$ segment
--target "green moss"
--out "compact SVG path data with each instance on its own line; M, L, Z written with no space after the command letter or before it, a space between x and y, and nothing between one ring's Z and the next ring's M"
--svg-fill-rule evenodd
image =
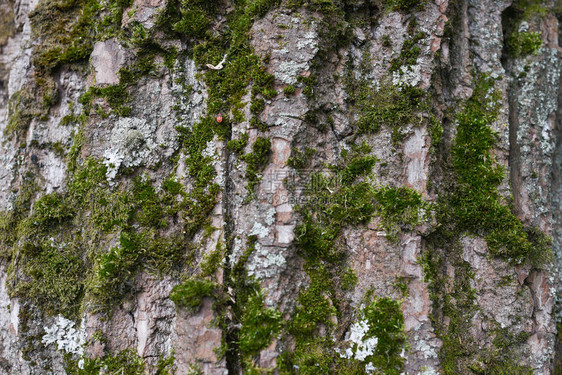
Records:
M484 77L478 81L472 96L465 104L457 116L458 130L452 149L452 167L456 177L454 194L450 197L450 212L447 212L458 225L458 229L485 236L492 254L509 260L514 263L520 263L528 259L537 267L549 261L551 257L550 240L539 231L529 228L525 228L513 213L508 205L504 203L497 189L504 177L504 169L496 164L492 151L498 137L489 126L497 119L499 108L499 94L493 88L493 80Z
M190 279L174 287L170 295L170 299L178 306L183 307L193 312L197 312L202 306L204 297L212 297L216 288L216 284L210 281L202 279Z
M246 178L248 181L247 189L251 196L254 194L254 189L261 179L259 174L265 167L269 159L271 151L271 142L269 138L258 137L252 146L252 152L244 155L243 160L247 162L246 174Z
M228 141L227 146L227 148L231 151L236 153L237 154L241 154L248 142L249 137L247 133L243 133L240 138L236 140L232 140Z
M441 124L435 117L436 116L430 115L430 122L428 128L428 132L430 136L431 140L431 144L430 153L434 155L438 153L441 146L443 134L443 128Z
M341 174L341 182L345 185L349 185L354 182L357 178L365 175L370 173L378 160L373 156L357 156L352 158L347 164L345 168Z
M297 82L298 82L305 85L302 92L304 96L310 99L313 97L314 90L314 86L317 82L317 78L315 74L312 74L306 77L304 76L298 76L297 78Z
M383 0L383 5L389 9L396 11L409 12L422 10L428 0Z
M175 374L176 368L174 364L175 360L175 357L173 353L169 356L164 358L164 357L159 358L156 369L155 375L171 375Z
M232 307L233 318L228 322L223 315L222 325L229 324L226 333L230 351L226 353L230 361L237 364L242 368L244 373L261 373L255 361L260 351L266 348L281 330L283 322L280 312L275 309L265 307L265 295L258 281L247 274L246 263L256 248L257 236L249 236L246 245L246 249L232 268L227 270L226 281L234 293ZM240 327L234 329L231 327Z
M514 57L525 57L531 55L536 55L539 51L543 44L541 32L512 32L508 37L506 41L507 48L509 53Z
M36 7L30 14L30 18L33 34L42 41L34 50L33 55L34 68L43 74L48 73L58 65L87 59L92 51L95 39L93 26L97 15L101 8L97 1L88 0L50 1L41 0Z
M23 86L22 89L15 93L10 97L8 109L9 113L8 123L4 134L10 139L15 136L19 140L23 140L30 124L33 119L46 120L49 114L49 109L56 96L56 87L53 81L47 81L43 86L39 86L35 83L28 83Z
M346 252L343 246L342 235L344 227L364 225L376 215L383 215L383 221L397 225L406 222L412 224L422 219L420 211L425 205L418 193L406 188L376 187L367 179L377 160L370 154L370 146L363 144L352 146L352 152L345 154L342 165L333 167L334 174L330 176L324 172L313 175L306 191L308 201L297 209L301 219L295 230L295 245L305 261L305 270L309 277L308 285L300 290L296 306L288 325L288 332L295 342L295 349L284 353L279 360L281 373L291 373L294 366L298 366L300 372L308 374L339 373L365 373L364 365L358 361L342 359L334 350L336 343L332 337L341 329L335 322L349 307L340 297L355 284L356 277L346 264ZM373 305L369 313L375 326L388 331L389 336L380 335L401 348L404 338L397 332L402 330L401 325L392 320L396 334L376 321L377 306L383 309L387 300L381 300L380 305ZM393 350L392 361L385 369L392 373L401 366L400 358ZM383 356L377 356L382 367ZM387 352L392 347L382 345Z
M47 313L60 313L71 318L79 311L85 290L93 302L95 311L109 311L130 289L135 275L141 269L162 273L173 273L189 260L190 254L184 250L190 237L181 231L163 235L157 231L167 226L171 216L177 215L184 205L191 203L191 197L171 178L164 182L162 192L158 194L149 179L136 178L129 189L118 189L111 191L105 178L106 167L94 159L87 159L84 163L75 167L67 184L68 188L64 194L52 194L44 196L35 202L31 216L22 208L21 215L2 216L2 247L21 254L19 262L21 274L15 272L12 293L41 305ZM103 251L104 236L109 233L120 238L119 245L108 252ZM92 243L102 244L102 249L93 248ZM9 235L8 230L17 233L17 238ZM30 203L21 202L22 207Z
M222 244L219 242L216 247L215 250L205 255L202 261L200 266L201 270L201 277L210 277L214 275L219 269L224 259L224 250Z
M345 290L352 290L356 285L358 281L358 278L355 272L351 267L348 267L341 270L340 275L340 279L339 283L342 289Z
M416 65L418 58L421 53L421 48L417 44L428 35L422 32L418 32L409 38L405 40L402 46L401 51L399 56L391 61L390 68L389 67L390 72L398 72L402 66L409 66Z
M274 309L264 307L265 302L263 293L258 291L248 296L247 301L243 306L242 316L240 320L241 326L239 336L239 340L240 350L242 357L251 358L259 354L260 351L266 348L280 331L282 322L281 313Z
M377 201L377 210L382 219L383 226L389 235L394 236L399 230L401 225L405 225L412 228L421 223L424 218L424 212L430 209L429 205L422 200L420 193L408 187L392 188L394 187L385 186L378 189L374 192L374 196Z
M67 361L66 373L70 375L98 375L102 374L113 375L123 374L134 375L143 375L145 372L145 365L141 357L140 357L132 350L125 350L116 354L112 354L99 358L90 358L86 357L82 369L78 366L77 362Z
M407 86L400 88L390 85L383 85L378 91L362 84L362 87L356 87L357 91L352 98L359 111L360 115L356 124L360 134L366 133L371 134L377 133L383 126L397 127L399 129L406 124L416 123L421 121L418 112L425 108L426 104L424 100L425 93L420 89L413 87Z
M294 147L291 150L291 156L287 160L286 164L292 168L299 170L306 168L309 165L312 158L316 153L315 149L306 147L304 151L301 151Z
M296 90L294 86L293 85L289 85L285 87L284 86L283 91L285 96L288 97L292 96L294 95Z
M534 267L540 267L551 258L550 239L536 229L524 227L504 201L497 189L504 178L504 170L496 164L493 151L498 138L490 126L497 118L500 107L500 96L494 88L494 81L487 76L478 76L472 97L463 103L457 114L457 133L451 149L451 165L444 164L450 170L452 178L439 189L444 189L437 210L438 227L426 240L427 248L421 261L430 289L434 310L433 320L437 335L444 342L440 354L444 374L472 373L481 374L531 374L532 370L518 364L519 346L527 340L527 335L499 329L493 333L493 346L482 347L481 343L470 333L472 318L478 310L474 291L470 285L474 275L470 265L462 257L463 245L459 239L468 234L486 238L491 256L497 256L518 265L529 260ZM446 269L455 269L454 274L447 273Z
M374 366L385 374L392 375L398 375L403 372L404 358L400 355L406 343L406 335L404 332L404 320L401 308L400 303L387 297L382 298L376 298L365 306L362 311L364 319L367 320L369 328L365 338L375 337L379 340L373 354L365 359L365 363L372 362Z
M407 298L409 294L409 289L408 287L409 281L406 277L400 276L396 276L396 280L393 285L402 295L403 297Z
M73 318L77 316L85 289L85 282L84 277L86 266L80 255L79 249L69 246L41 243L34 243L27 242L21 252L22 260L20 268L23 273L21 276L15 275L11 280L16 283L15 287L11 290L11 294L31 301L42 308L44 312L51 315L62 314Z
M253 101L250 107L250 109L251 113L255 114L259 114L260 113L264 110L265 106L265 102L264 99L258 99L254 101Z

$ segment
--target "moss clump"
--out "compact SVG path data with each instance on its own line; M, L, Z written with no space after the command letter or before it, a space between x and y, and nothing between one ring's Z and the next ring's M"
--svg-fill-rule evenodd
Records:
M5 130L5 135L10 139L15 136L18 139L23 139L27 131L32 120L36 118L40 120L44 120L48 119L50 106L55 102L57 97L56 86L53 81L47 80L41 87L34 83L27 83L17 92L10 97L9 104L9 117L7 126Z
M385 48L390 48L392 47L392 43L391 39L389 35L384 35L382 38L382 46Z
M264 307L265 303L263 293L259 291L247 296L247 301L243 306L242 316L240 320L241 324L239 339L240 351L243 358L251 358L257 355L270 344L272 340L279 332L281 328L282 319L281 314L278 310Z
M232 140L228 141L227 146L227 148L231 151L236 153L237 154L241 154L248 142L249 137L247 133L243 133L240 138L236 140Z
M230 361L237 364L242 368L244 373L261 373L255 361L260 351L266 348L281 330L283 322L281 314L278 310L265 307L265 295L258 281L247 274L246 265L249 258L256 249L257 241L257 236L249 236L247 240L246 249L232 268L226 270L227 281L234 292L232 307L233 317L229 322L224 315L221 321L222 326L228 324L230 329L225 331L226 339L230 345L226 354ZM239 327L234 330L230 327Z
M22 276L11 278L18 283L12 291L12 295L27 298L37 305L42 306L44 312L48 314L63 314L74 317L80 307L81 300L84 294L85 287L84 276L86 269L85 263L81 258L79 249L69 246L63 247L47 244L26 244L25 250L21 254L25 259L21 265Z
M309 100L313 97L314 90L314 86L317 82L317 77L314 73L306 77L304 76L298 76L297 78L297 82L298 82L305 85L302 92Z
M170 356L166 357L160 357L156 369L155 375L174 375L177 369L175 366L175 357L173 351Z
M406 124L409 124L421 121L417 113L425 108L424 93L421 89L409 86L400 88L390 85L383 85L379 90L363 87L355 96L355 103L359 110L360 115L356 124L360 134L373 134L378 132L383 126L402 127Z
M285 87L284 86L283 91L285 96L288 97L292 96L294 95L296 90L294 86L293 85L289 85Z
M10 273L11 285L10 295L29 299L34 303L43 307L44 311L49 314L64 314L72 317L78 312L85 287L84 276L86 265L81 256L80 249L73 243L68 244L60 240L59 236L50 236L51 233L66 232L65 228L70 222L74 215L73 211L59 194L50 194L39 199L33 206L33 214L26 218L18 219L12 216L4 222L3 231L14 231L14 237L9 236L7 232L1 236L5 246L11 248L11 254L19 254L19 270L12 268Z
M252 146L252 152L244 155L243 160L247 162L246 174L246 178L248 181L247 189L250 195L254 194L254 189L261 179L259 174L265 167L269 159L271 151L271 142L269 138L258 137Z
M394 375L398 375L403 372L404 359L400 355L406 343L406 335L404 332L404 320L401 308L400 303L387 297L382 298L376 298L365 306L362 311L362 315L367 322L369 329L364 338L375 337L378 339L377 345L373 354L364 360L365 363L371 362L377 368L385 374Z
M444 222L455 222L459 230L485 236L492 254L509 260L515 263L520 263L528 259L537 267L549 261L552 255L549 246L550 240L539 231L525 228L513 213L508 205L503 202L497 188L504 178L504 169L496 164L492 151L498 138L489 125L496 121L499 109L499 94L493 89L493 79L484 77L479 79L472 96L465 104L457 116L458 130L452 149L452 167L456 177L454 193L450 198L450 218Z
M417 60L421 52L421 48L416 44L420 41L427 37L427 33L419 32L409 38L405 40L401 49L400 55L396 58L392 60L390 66L389 70L392 72L399 71L402 66L411 66L417 64Z
M428 0L383 0L383 5L388 9L396 11L409 12L422 10Z
M42 41L34 50L33 57L34 68L42 74L48 73L60 64L69 63L87 59L92 51L95 40L95 31L93 27L101 7L97 1L91 0L78 0L56 1L40 0L36 8L30 13L30 18L33 34Z
M423 254L422 263L426 277L429 282L430 292L434 307L433 320L437 336L443 340L443 346L440 352L441 361L444 374L450 375L462 373L489 374L531 374L532 370L517 363L521 347L528 337L525 333L514 334L506 329L499 329L493 332L493 346L482 347L480 343L470 334L472 318L479 311L476 302L475 291L470 285L475 276L470 265L462 259L462 245L453 237L442 232L437 232L428 239L428 250ZM452 266L455 270L454 275L448 275L444 270ZM437 249L445 246L448 248L446 255ZM446 325L442 322L445 316L449 319Z
M77 362L71 361L67 361L66 373L70 375L85 375L114 374L143 375L145 372L145 365L142 358L137 355L133 350L125 350L116 354L112 354L99 358L85 358L83 368L79 367Z
M305 261L305 270L309 277L308 286L300 290L297 304L288 325L288 333L295 341L295 349L284 353L280 359L280 369L288 373L296 366L304 373L365 373L365 365L358 361L341 358L334 350L336 344L332 336L341 329L334 321L349 307L346 302L338 299L346 290L352 286L356 278L345 264L346 253L342 243L342 232L345 227L363 225L369 222L375 215L380 214L389 222L417 220L420 216L415 214L416 210L421 210L423 203L419 194L406 189L376 188L367 179L377 159L368 154L370 150L367 145L352 147L352 153L344 155L346 159L342 166L332 168L339 174L328 175L320 173L313 175L306 191L310 199L297 209L302 219L295 229L295 244ZM369 316L376 316L374 306ZM389 327L381 327L381 331ZM405 215L411 211L411 216ZM379 307L384 305L384 300Z
M202 279L190 279L174 287L170 295L170 299L178 306L186 308L190 311L197 312L203 304L203 297L213 297L216 288L216 284L210 281Z
M507 48L508 52L514 57L525 57L531 55L536 55L539 51L543 44L541 32L512 32L508 37L506 43Z
M30 210L26 207L34 196L28 195L10 215L2 215L0 240L8 258L18 259L18 269L13 268L11 294L33 301L49 314L62 314L71 318L75 317L82 305L82 298L86 293L92 299L94 311L109 311L131 288L133 278L141 268L160 273L173 273L190 259L184 248L190 238L188 233L180 230L165 236L158 231L166 228L171 217L180 212L190 215L191 198L173 178L166 179L159 194L149 180L144 178L135 178L129 188L117 188L111 191L105 178L106 167L94 159L88 159L81 165L75 166L67 183L68 189L64 194L49 194L38 199ZM119 245L107 252L102 249L107 235L119 237ZM187 216L186 227L193 228L193 223L188 221L194 216ZM93 249L92 243L99 244ZM20 254L17 258L11 254Z
M306 147L304 151L301 151L297 148L293 147L291 151L291 155L287 160L286 164L292 168L299 170L306 168L309 164L313 156L315 155L316 151L315 149Z
M375 191L374 196L377 201L377 211L383 219L382 222L384 227L388 234L395 235L399 230L401 225L406 225L412 228L416 225L421 223L425 213L431 207L421 199L421 194L411 188L405 187L394 188L388 186L384 186Z
M518 345L527 338L502 331L494 333L494 347L484 347L470 334L472 318L477 312L475 292L470 285L474 275L470 264L463 259L463 245L460 240L466 234L485 237L491 254L516 264L528 261L535 267L540 267L551 258L550 240L538 230L524 227L504 201L498 190L498 185L504 180L504 170L496 164L493 152L498 137L489 126L497 120L500 107L500 97L494 86L494 80L486 76L478 76L472 96L461 107L456 116L457 128L451 151L450 177L437 209L438 229L425 239L428 247L422 262L426 277L429 282L434 309L434 320L437 334L444 342L440 353L444 374L472 373L483 374L530 374L530 369L517 364ZM453 276L445 271L451 268L455 270ZM444 324L445 316L449 322Z
M217 3L214 1L188 0L179 1L179 21L172 24L172 29L177 32L189 36L190 38L197 39L203 38L212 20L215 16L217 11Z

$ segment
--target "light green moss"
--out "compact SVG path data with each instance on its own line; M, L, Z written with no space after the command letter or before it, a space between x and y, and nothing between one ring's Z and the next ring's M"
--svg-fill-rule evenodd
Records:
M178 306L186 308L193 312L197 312L200 308L202 306L204 297L212 297L216 288L217 288L216 284L207 280L201 279L190 279L173 288L169 298Z

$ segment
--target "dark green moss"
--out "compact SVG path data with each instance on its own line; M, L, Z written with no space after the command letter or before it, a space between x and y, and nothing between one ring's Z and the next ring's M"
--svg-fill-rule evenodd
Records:
M441 124L435 117L436 116L430 115L430 122L428 128L428 132L430 136L431 140L431 144L430 153L433 154L437 154L441 146L443 134L443 128Z
M508 205L504 203L497 189L504 177L504 169L496 164L492 151L498 137L489 126L497 119L499 108L499 95L495 89L493 79L483 78L478 81L472 96L465 104L457 116L458 130L452 150L452 167L456 177L455 190L450 199L450 213L460 229L485 236L492 254L509 260L515 263L520 263L528 259L537 267L549 261L552 255L549 246L550 240L539 231L526 229L513 213Z
M382 38L382 46L385 48L390 48L392 47L392 43L391 39L389 35L384 35Z
M286 164L292 168L300 170L306 168L309 164L316 152L316 150L311 148L307 148L303 151L298 150L298 149L293 147L291 151L291 155L287 160Z
M506 41L506 45L509 53L514 57L525 57L531 55L536 55L542 46L543 42L541 32L512 32L508 37Z
M344 185L348 185L354 182L358 177L363 176L371 172L373 168L377 161L377 158L373 156L359 156L353 158L350 160L341 174L341 181Z
M422 10L428 0L383 0L383 5L389 9L396 11L409 12Z
M203 304L203 297L212 297L216 288L216 284L210 281L202 279L190 279L174 287L170 295L170 299L178 306L185 308L193 312L197 312Z
M239 344L242 357L250 358L258 355L260 351L266 348L280 331L282 320L281 313L274 309L269 309L264 307L265 303L263 293L259 292L249 295L243 309L241 320L241 326L239 336Z
M219 269L224 259L224 250L223 245L219 242L214 250L204 256L203 260L200 265L201 271L201 277L212 277Z
M80 61L88 58L92 50L95 39L94 23L101 8L97 1L87 0L50 1L42 0L30 14L30 19L34 35L40 38L41 42L33 51L33 62L35 69L43 74L48 73L58 65Z
M425 108L426 104L424 100L425 93L420 89L414 87L406 86L400 89L391 85L384 85L380 89L376 90L366 87L359 88L353 98L360 112L360 116L356 124L360 133L374 134L380 130L382 126L388 126L401 128L405 125L421 121L417 113Z
M317 78L315 74L312 74L306 77L304 76L298 76L297 78L297 82L298 82L305 85L302 92L305 97L309 98L309 99L313 97L314 90L314 86L317 82Z
M188 36L194 39L199 39L203 38L216 13L216 2L212 1L189 0L185 0L180 2L179 12L181 16L178 22L173 23L172 29L177 32Z
M249 236L246 245L246 249L232 268L227 270L227 282L234 292L232 308L233 315L232 320L228 321L223 317L222 325L228 324L232 327L240 327L235 329L229 328L226 333L229 344L227 349L230 360L239 364L244 373L260 373L255 361L260 351L266 348L281 330L283 322L281 314L278 310L265 307L265 296L259 282L249 275L246 270L247 261L256 249L257 236Z
M175 366L175 357L173 351L171 355L167 357L163 357L159 358L156 369L155 374L156 375L171 375L175 374L177 369Z
M246 174L246 178L248 181L247 189L251 196L254 192L254 189L261 179L259 174L265 167L269 159L271 151L271 142L269 138L258 137L252 146L252 152L244 155L243 160L247 162Z
M399 229L400 225L405 225L411 228L422 222L424 212L430 208L422 199L420 193L410 188L404 187L396 188L385 186L378 189L374 192L374 196L377 201L377 210L382 219L383 225L388 234L392 235L396 234Z
M292 96L294 95L296 90L294 86L293 85L289 85L285 87L284 86L283 91L285 96L288 97Z
M23 247L21 254L22 258L20 269L24 273L20 276L16 275L11 280L16 284L11 291L12 295L28 300L41 307L46 314L63 314L69 317L75 318L80 308L85 289L84 275L86 270L85 262L81 258L80 249L70 246L58 245L46 243L37 243L27 242Z
M457 114L457 133L452 145L451 166L445 164L446 168L450 168L451 176L445 185L437 210L437 218L439 225L435 231L426 238L427 247L422 262L426 278L429 282L434 311L433 321L437 336L444 342L440 354L444 374L472 373L481 374L531 374L532 370L518 363L519 345L527 340L527 335L501 330L494 332L494 347L485 347L470 333L472 317L478 312L475 293L470 284L474 274L469 263L463 260L463 246L460 239L467 234L484 237L488 244L491 255L499 257L516 264L529 261L533 267L540 267L551 258L550 239L536 229L525 228L512 212L497 190L504 177L504 170L496 164L493 151L498 138L490 126L497 118L501 104L499 95L494 87L494 80L485 76L478 76L472 97L463 104ZM452 267L455 271L453 276L445 271Z
M305 270L309 277L308 285L300 290L296 306L288 325L288 332L295 341L295 350L284 352L279 361L282 373L290 373L296 365L302 373L312 374L335 373L364 373L365 367L360 361L343 359L333 349L336 345L332 337L337 330L342 329L335 322L349 306L338 297L354 285L356 277L346 264L346 253L342 243L342 232L344 227L365 225L378 213L389 222L415 222L419 217L419 211L424 205L419 194L407 189L376 188L366 180L377 160L370 154L370 146L363 144L352 146L352 153L346 153L343 165L331 168L338 173L328 177L325 173L313 175L306 191L309 200L297 209L302 219L295 229L295 245L305 261ZM381 325L376 319L377 306L384 310L386 300L379 305L373 305L369 313L373 320L373 326L389 332L388 341L390 345L383 350L390 350L391 341L401 348L404 341L399 324L391 331ZM392 362L384 369L393 372L401 367L400 357L392 350ZM377 359L383 366L383 356L377 354Z
M137 355L133 350L125 350L116 354L112 354L99 358L86 358L81 369L75 361L67 361L66 373L70 375L86 375L115 374L142 375L145 373L145 365L142 358Z
M237 154L241 154L248 142L249 137L247 133L243 133L240 138L236 140L232 140L228 141L227 146L227 148L231 151L236 153Z
M50 79L40 86L36 83L28 83L23 86L22 89L12 95L9 101L9 114L8 123L4 134L10 139L15 136L19 140L24 138L30 124L33 119L46 120L49 115L49 108L56 98L56 85Z
M421 48L416 44L428 36L424 32L419 32L405 40L402 46L401 51L399 56L391 61L390 68L389 70L392 72L398 72L402 66L411 66L417 64L417 60L421 52Z
M373 354L365 359L366 363L370 362L385 374L394 375L398 375L403 372L404 358L400 355L406 343L406 335L404 332L404 320L401 308L400 303L387 297L382 298L376 298L365 306L362 311L364 318L368 322L369 330L364 338L375 337L379 340Z

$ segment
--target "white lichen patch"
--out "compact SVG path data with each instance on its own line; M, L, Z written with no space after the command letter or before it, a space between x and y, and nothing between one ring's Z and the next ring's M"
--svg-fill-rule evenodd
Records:
M209 158L214 169L215 169L216 173L214 180L220 187L225 187L225 180L223 170L223 162L220 157L217 150L222 150L217 134L213 139L207 143L207 147L203 150L202 155Z
M248 275L253 276L261 280L275 276L279 268L285 266L287 262L285 257L279 252L284 250L276 247L263 247L260 243L256 243L253 255L247 266Z
M45 327L45 335L43 335L42 340L43 344L48 345L55 343L57 346L58 350L79 356L83 356L84 349L83 347L86 340L86 330L81 328L79 329L74 328L75 323L59 315L56 319L54 324L50 327Z
M255 235L259 238L263 238L267 237L270 233L272 227L266 226L258 222L255 222L250 232L250 235Z
M439 371L438 373L433 367L427 367L420 371L419 375L439 375Z
M106 176L109 181L113 180L117 174L120 167L136 167L147 163L155 151L158 146L155 140L155 124L138 118L120 118L117 122L112 130L111 135L110 147L104 151L104 163L107 167L107 171Z
M353 324L347 334L348 337L346 342L349 347L343 352L337 349L336 350L341 358L350 359L354 359L360 361L365 361L369 356L373 355L378 343L378 338L374 337L366 337L369 330L369 325L367 320L363 320ZM365 365L365 371L368 373L372 373L376 370L371 361Z
M409 66L401 66L399 71L393 71L392 84L398 87L403 85L410 86L418 86L422 79L421 70L421 65L417 65Z

